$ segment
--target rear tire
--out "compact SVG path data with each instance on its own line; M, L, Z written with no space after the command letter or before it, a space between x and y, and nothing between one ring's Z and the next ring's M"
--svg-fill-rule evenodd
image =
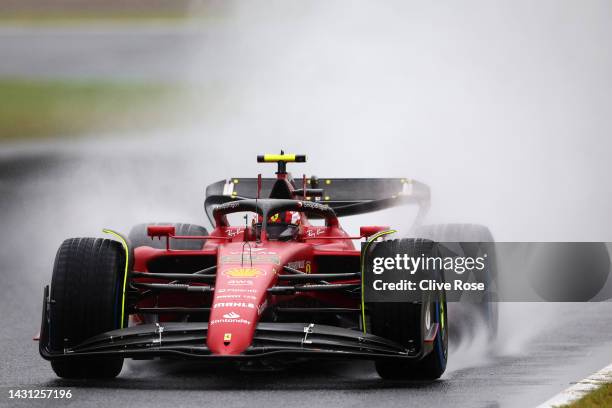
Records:
M58 250L55 261L50 292L51 303L49 325L49 341L51 350L59 351L76 346L92 336L121 327L124 276L125 270L125 253L121 244L113 240L90 238L75 238L64 241ZM54 371L60 378L114 378L120 373L124 359L119 357L101 358L78 357L75 358L52 360L51 365ZM123 315L124 328L128 319Z
M207 236L208 232L206 228L198 225L181 223L147 223L136 225L132 228L128 236L130 242L133 248L143 246L147 246L159 249L166 249L165 239L153 239L147 235L147 227L150 225L171 225L175 227L176 235L191 236ZM179 250L200 250L204 246L205 240L171 240L171 248Z
M376 335L396 342L408 348L419 352L422 345L422 340L427 325L426 321L439 324L439 329L434 342L433 350L419 361L407 360L378 360L375 364L378 373L383 379L398 380L435 380L443 374L446 368L448 353L448 340L446 299L443 291L437 291L422 302L390 302L386 303L372 302L367 305L370 318L370 331ZM423 254L431 253L433 248L433 241L419 239L402 239L376 243L368 257L389 257L399 253L406 254L411 257L419 257ZM435 280L443 281L443 274L436 272Z

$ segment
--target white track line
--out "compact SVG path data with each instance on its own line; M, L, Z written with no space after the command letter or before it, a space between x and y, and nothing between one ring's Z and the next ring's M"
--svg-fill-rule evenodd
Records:
M591 391L606 383L612 382L612 363L606 367L586 378L580 381L538 406L536 408L550 408L559 406L573 402L579 399Z

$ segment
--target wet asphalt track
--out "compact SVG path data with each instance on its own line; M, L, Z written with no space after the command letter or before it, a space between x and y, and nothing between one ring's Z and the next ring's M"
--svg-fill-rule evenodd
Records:
M523 304L503 305L499 343L488 345L473 333L466 333L467 340L451 352L449 369L441 380L431 383L395 383L378 380L371 363L314 363L298 365L284 371L264 372L245 372L224 367L178 362L129 362L117 380L79 382L56 379L47 362L38 357L37 344L30 339L38 331L42 287L49 279L55 249L62 239L71 235L97 235L100 227L112 225L125 230L132 220L146 219L160 213L181 193L188 203L201 194L201 188L180 189L165 183L163 194L153 181L144 181L136 192L131 181L118 183L117 176L123 173L138 177L139 168L148 168L150 178L163 181L163 167L156 167L147 158L129 153L117 155L112 142L86 146L91 153L79 153L73 147L50 152L6 153L0 162L0 229L3 233L0 255L2 262L2 282L0 289L2 363L0 369L0 406L16 403L7 399L9 389L72 388L74 406L119 406L123 404L135 407L166 406L274 406L287 405L304 407L333 406L396 406L517 407L534 406L576 381L607 364L612 358L612 304ZM147 208L147 199L141 198L142 210L135 210L123 200L137 200L145 194L155 196L161 208ZM187 221L201 222L199 210L190 204L181 209L182 213L172 215ZM41 404L62 405L59 401L37 402ZM110 156L115 157L112 166L107 163ZM191 168L184 164L187 173Z

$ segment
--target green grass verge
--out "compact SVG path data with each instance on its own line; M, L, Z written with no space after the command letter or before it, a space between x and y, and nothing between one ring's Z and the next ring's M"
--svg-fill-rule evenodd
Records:
M131 129L153 128L172 120L175 110L180 89L171 85L98 81L75 81L0 79L0 142L30 139L77 135L94 131L109 131Z
M564 408L595 408L612 407L612 382L604 385L589 393L583 397L576 401L568 405L561 406Z

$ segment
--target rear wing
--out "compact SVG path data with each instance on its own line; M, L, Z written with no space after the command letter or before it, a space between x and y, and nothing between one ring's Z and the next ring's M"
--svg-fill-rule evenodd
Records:
M362 214L408 204L417 204L419 208L416 223L425 215L429 208L430 202L430 190L428 186L415 180L403 178L314 178L307 179L307 194L310 189L318 189L318 196L306 197L307 199L331 206L338 217ZM205 210L209 219L213 224L212 210L214 205L236 200L257 198L258 178L232 178L213 183L206 188ZM277 178L263 178L260 198L269 197ZM302 191L301 186L297 186L292 182L298 192ZM301 193L295 199L302 199Z

